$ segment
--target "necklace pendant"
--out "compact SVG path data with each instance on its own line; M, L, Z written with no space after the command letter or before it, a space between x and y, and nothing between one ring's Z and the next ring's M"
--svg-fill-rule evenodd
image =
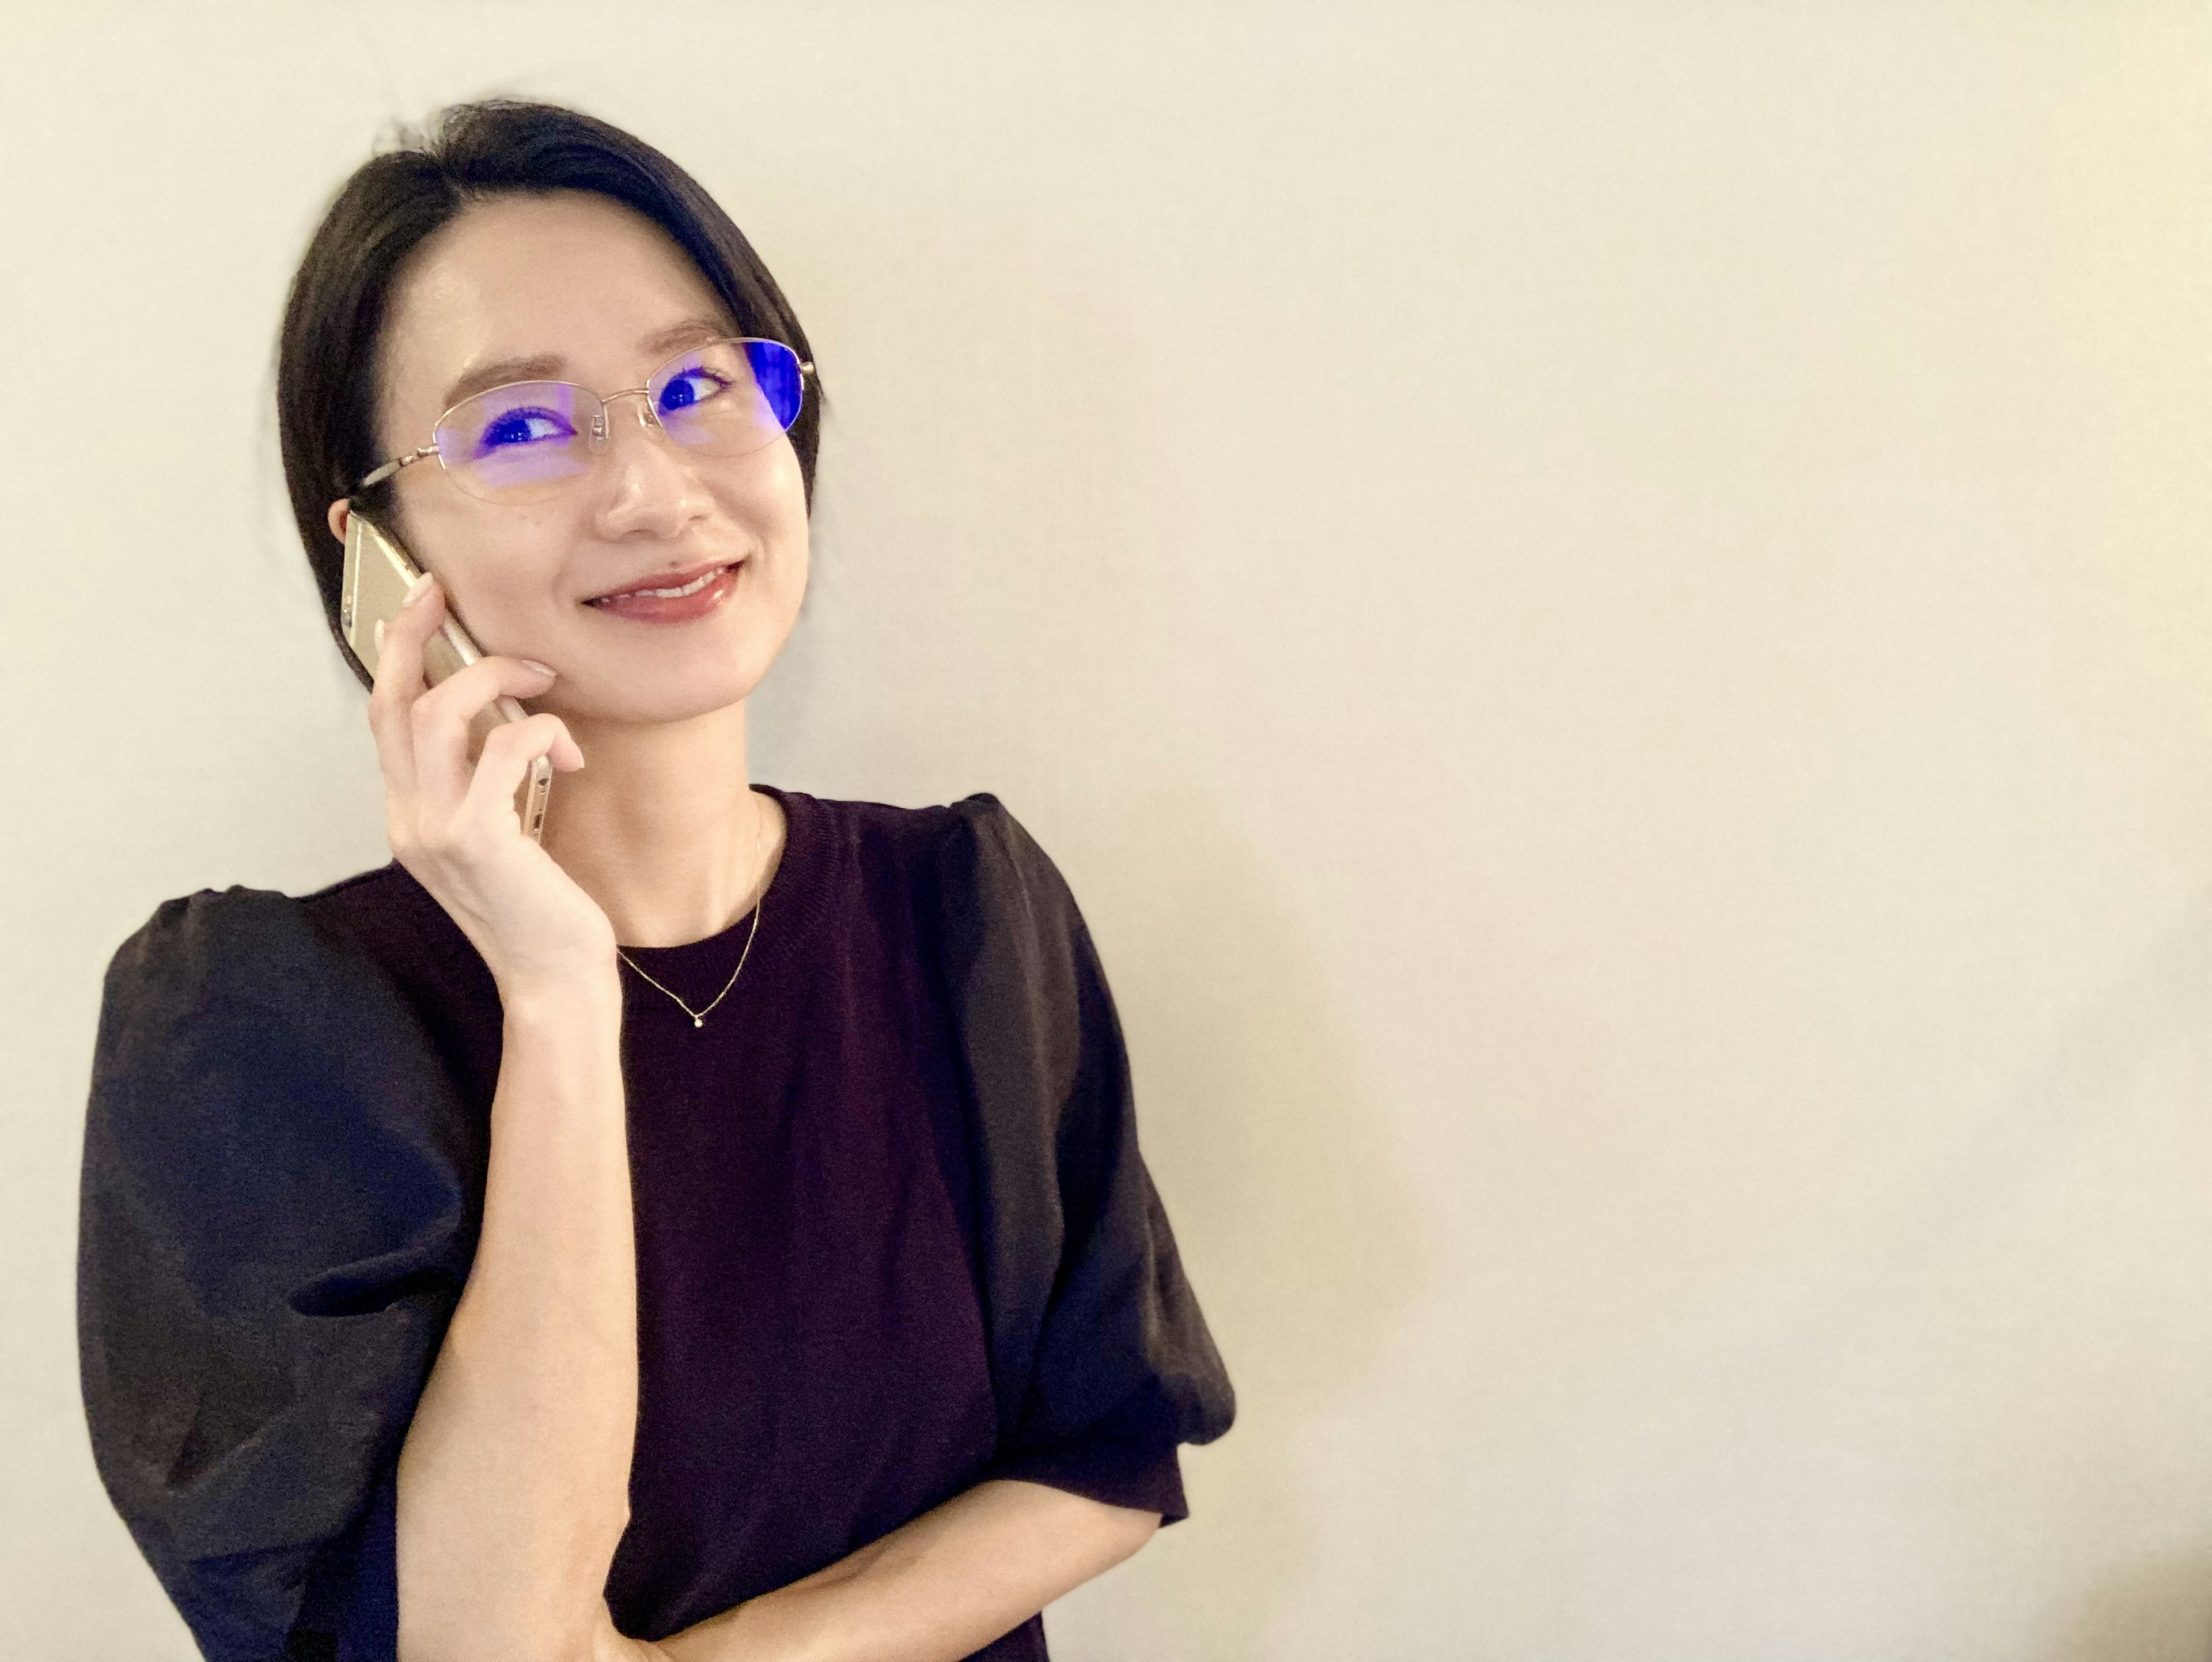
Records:
M703 1027L703 1016L694 1016L694 1022L695 1029Z

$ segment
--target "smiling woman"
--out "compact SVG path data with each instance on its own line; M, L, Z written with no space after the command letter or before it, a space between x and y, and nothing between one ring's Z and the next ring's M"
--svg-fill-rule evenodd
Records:
M340 547L356 513L406 546L425 575L365 671L394 861L302 898L236 887L167 901L110 964L85 1137L79 1291L84 1397L102 1481L155 1573L214 1662L431 1662L1043 1658L1042 1607L1187 1515L1176 1448L1226 1431L1234 1399L1139 1150L1122 1034L1090 933L1053 862L993 795L918 808L818 798L748 779L745 708L793 630L805 588L820 390L804 332L752 248L694 180L639 140L573 111L498 102L450 110L426 141L367 163L341 191L302 262L284 319L278 397L287 478L304 544L339 642ZM511 804L523 770L548 756L566 776L541 843L523 835ZM422 654L447 612L465 617L484 655L432 687ZM530 709L468 753L470 721L503 695Z

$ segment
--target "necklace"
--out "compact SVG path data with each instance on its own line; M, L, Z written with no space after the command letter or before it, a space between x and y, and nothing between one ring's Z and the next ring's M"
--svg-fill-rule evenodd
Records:
M765 895L765 884L756 900L751 925L738 965L721 992L703 1010L695 1011L679 996L646 973L617 947L618 956L644 979L674 1000L692 1018L695 1029L703 1026L704 1016L720 1003L733 986L749 955L757 929ZM757 862L760 849L763 812L758 806L757 793L749 793L756 796L756 836L754 848Z

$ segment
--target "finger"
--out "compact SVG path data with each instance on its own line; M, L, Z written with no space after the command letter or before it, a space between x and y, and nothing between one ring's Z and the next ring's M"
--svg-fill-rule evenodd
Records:
M565 746L573 752L574 744L561 718L550 713L538 713L519 722L504 722L486 738L459 816L470 831L496 825L501 819L520 829L514 809L514 799L536 759Z
M418 784L413 740L407 717L412 706L426 690L423 643L443 617L442 587L433 578L414 601L403 606L382 630L369 703L369 721L383 770L391 788L404 797L412 794Z
M468 792L474 763L469 754L471 727L482 711L501 696L532 697L546 691L555 680L552 673L523 659L501 654L484 657L462 668L416 700L407 716L412 737L417 791L433 811L450 814L459 812Z
M584 754L563 722L549 748L544 752L557 773L568 773L580 770L585 766ZM528 712L526 706L526 715L544 714L547 712Z

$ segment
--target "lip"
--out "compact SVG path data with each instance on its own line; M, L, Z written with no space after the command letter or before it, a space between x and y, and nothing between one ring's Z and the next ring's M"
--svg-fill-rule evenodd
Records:
M647 589L682 587L709 573L741 563L740 560L710 562L678 572L652 574L641 578L631 584L586 597L583 604L635 594Z
M603 618L623 620L629 624L665 626L684 624L716 614L736 591L746 561L741 560L725 566L708 566L695 581L699 584L696 592L683 596L653 596L630 591L618 591L605 600L587 603L590 610Z

